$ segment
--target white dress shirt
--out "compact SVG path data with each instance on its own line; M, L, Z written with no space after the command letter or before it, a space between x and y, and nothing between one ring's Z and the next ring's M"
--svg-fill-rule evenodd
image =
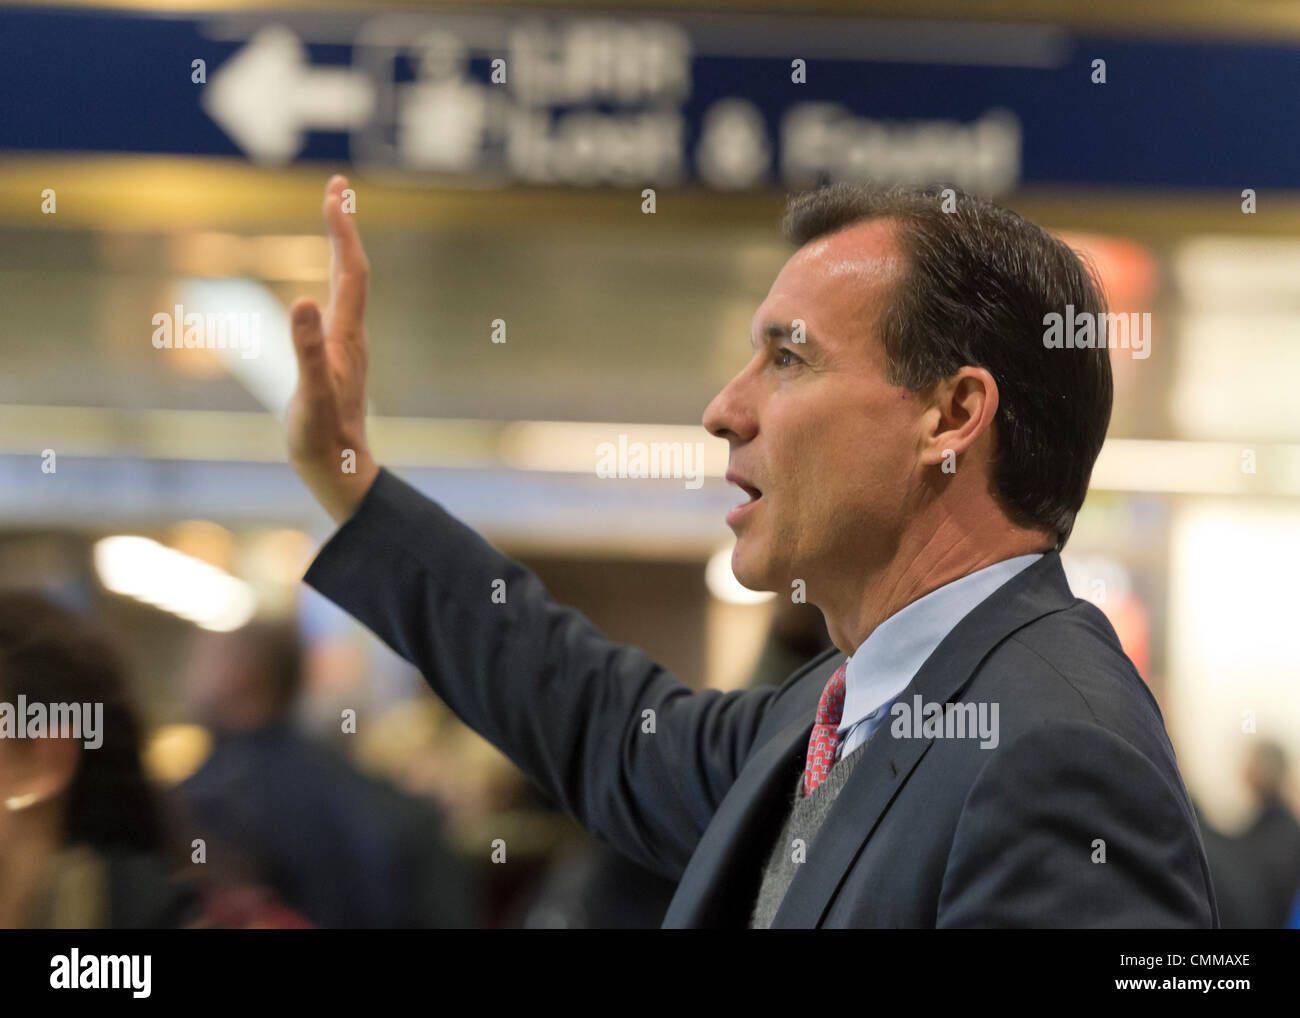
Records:
M943 639L971 611L1007 581L1042 557L1042 553L1033 553L998 562L946 584L904 607L878 626L848 660L844 708L840 725L836 761L856 750L889 715L889 709Z

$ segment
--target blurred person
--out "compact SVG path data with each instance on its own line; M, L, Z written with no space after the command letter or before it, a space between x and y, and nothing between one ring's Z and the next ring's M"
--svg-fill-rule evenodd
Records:
M1206 843L1225 928L1287 929L1300 893L1300 824L1287 801L1288 760L1284 748L1274 740L1261 738L1249 748L1242 765L1242 779L1251 800L1252 817L1245 828L1233 836L1213 829L1207 834Z
M195 886L175 879L165 841L165 825L159 802L146 777L141 758L142 727L128 695L123 669L112 643L80 617L33 592L0 592L0 705L103 705L94 739L53 736L18 738L0 724L0 927L91 929L167 928L188 925L200 918L201 903Z
M1253 801L1255 816L1238 838L1252 862L1262 890L1263 909L1261 927L1276 929L1286 925L1294 899L1300 891L1300 824L1288 801L1289 761L1283 746L1275 740L1262 739L1253 746L1243 766L1243 780Z
M255 621L232 633L204 633L196 638L186 677L186 694L199 719L214 735L213 751L196 772L175 789L179 809L193 835L207 840L207 862L219 884L237 887L262 886L314 925L335 928L417 928L473 925L473 907L461 867L445 842L437 806L360 772L339 755L295 732L291 716L302 687L302 650L297 633L289 622Z
M970 194L917 188L880 192L838 184L793 199L784 224L793 252L751 322L751 359L704 411L704 427L730 444L729 478L748 498L726 517L736 536L732 571L747 588L787 592L801 580L835 644L775 688L695 692L637 649L611 643L577 611L555 603L535 576L376 462L365 438L367 342L364 314L370 267L338 176L328 182L323 208L332 239L329 309L300 298L290 315L300 375L286 423L291 464L339 527L303 577L418 667L441 698L582 824L634 861L678 883L664 927L1213 927L1219 925L1205 852L1158 706L1102 612L1071 594L1060 560L1108 427L1114 385L1105 342L1049 342L1048 315L1104 324L1105 300L1094 274L1069 247L1012 213Z

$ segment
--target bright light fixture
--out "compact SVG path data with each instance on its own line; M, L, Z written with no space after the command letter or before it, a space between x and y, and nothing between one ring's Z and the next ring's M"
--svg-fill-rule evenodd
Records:
M102 582L109 591L131 597L193 622L205 629L224 632L239 628L253 618L257 604L256 595L248 584L216 567L147 538L136 536L113 536L97 541L94 551L95 568Z

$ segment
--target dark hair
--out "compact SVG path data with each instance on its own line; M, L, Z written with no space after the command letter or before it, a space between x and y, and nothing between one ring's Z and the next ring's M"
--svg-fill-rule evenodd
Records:
M864 221L884 218L895 223L908 270L879 319L889 382L921 393L966 365L986 368L998 384L999 404L994 423L998 446L993 468L995 491L1007 515L1018 524L1055 532L1058 550L1066 543L1085 497L1091 472L1104 440L1111 413L1113 386L1109 352L1102 343L1093 348L1049 348L1045 343L1045 316L1073 306L1076 314L1106 314L1104 292L1093 267L1067 245L1009 210L954 188L946 204L941 187L875 189L839 183L792 197L782 227L796 247Z
M129 697L122 667L112 643L87 621L40 595L32 592L0 591L0 700L13 703L21 693L30 701L46 703L103 703L102 744L93 750L83 749L78 769L67 794L65 844L85 843L97 849L121 848L155 852L164 850L163 827L157 801L145 775L140 754L143 730Z
M248 665L256 669L261 680L260 685L268 694L271 711L278 718L291 710L301 691L303 683L303 652L297 629L293 622L277 619L255 619L228 635L246 652Z
M1287 754L1283 746L1275 740L1264 739L1254 744L1254 762L1260 770L1260 776L1269 794L1280 795L1287 776L1289 765Z

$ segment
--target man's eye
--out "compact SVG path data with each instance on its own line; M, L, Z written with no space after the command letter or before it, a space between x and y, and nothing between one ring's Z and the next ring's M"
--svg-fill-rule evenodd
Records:
M788 367L795 363L803 363L799 357L786 347L780 347L775 351L774 358L778 367ZM791 360L784 360L788 357Z

